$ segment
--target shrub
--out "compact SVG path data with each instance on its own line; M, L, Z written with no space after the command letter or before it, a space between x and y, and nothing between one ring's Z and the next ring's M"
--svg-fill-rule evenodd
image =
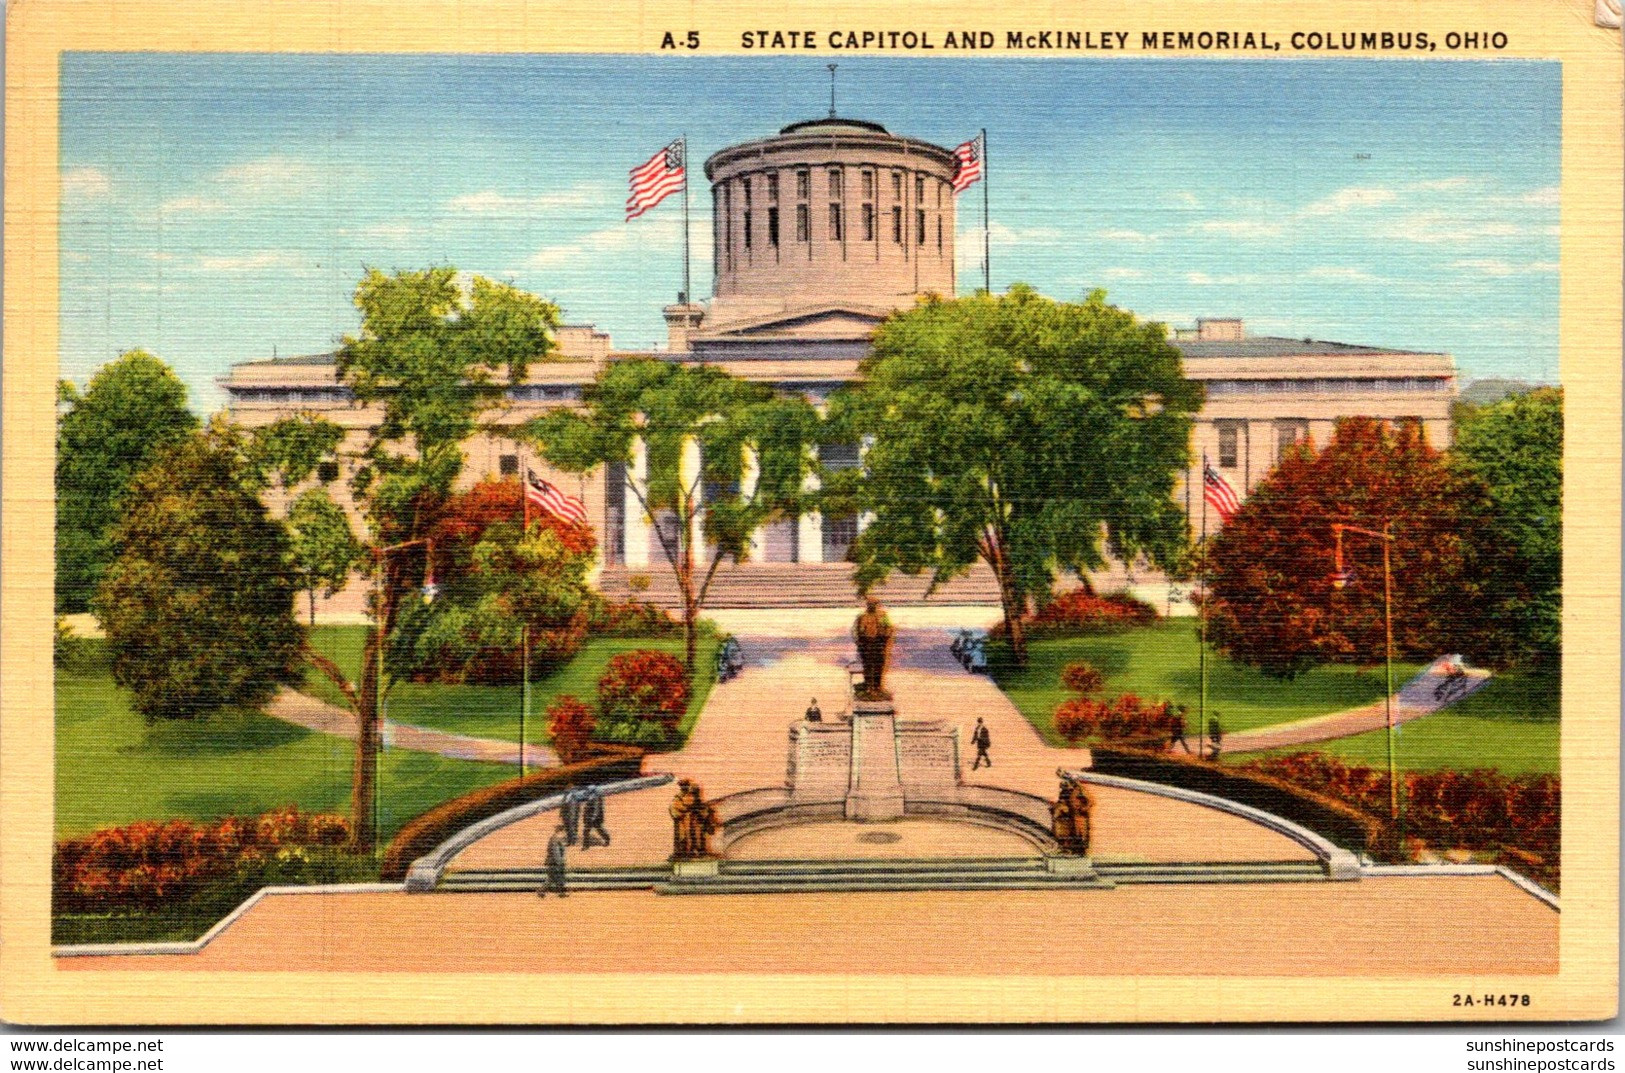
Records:
M548 708L549 728L553 746L563 763L570 764L585 756L596 725L596 717L588 706L573 695L564 694L555 698Z
M1108 703L1083 696L1064 702L1057 707L1054 716L1055 730L1069 741L1075 743L1081 740L1140 741L1158 741L1167 734L1172 707L1169 702L1145 702L1132 693L1124 693Z
M1125 594L1101 596L1079 589L1059 594L1023 622L1029 639L1044 637L1061 637L1119 632L1155 621L1157 614L1152 606ZM1008 627L1002 622L992 631L995 636L1006 635Z
M57 912L121 912L156 909L204 894L212 886L228 885L233 895L269 882L309 882L321 877L317 865L327 863L349 836L348 822L336 815L303 813L291 806L251 818L229 816L208 825L183 820L143 821L58 842L53 862L53 897Z
M1070 690L1086 696L1097 692L1104 686L1104 677L1102 673L1087 662L1078 661L1067 664L1062 672L1061 679L1063 686Z
M600 716L613 722L630 717L646 720L657 720L668 730L674 730L687 708L690 689L683 663L670 654L651 650L636 650L612 656L598 683L598 703Z
M606 637L656 637L675 636L681 633L682 625L665 610L655 605L633 599L626 602L601 601L593 607L586 625L590 634Z

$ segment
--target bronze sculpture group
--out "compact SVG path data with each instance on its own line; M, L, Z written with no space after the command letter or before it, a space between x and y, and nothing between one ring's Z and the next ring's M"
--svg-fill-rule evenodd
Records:
M711 856L710 839L717 829L718 821L715 806L705 801L699 786L691 780L681 779L670 809L673 822L673 860L695 860Z
M1051 804L1052 832L1062 852L1070 855L1088 856L1091 837L1091 815L1093 802L1081 779L1062 772L1058 800Z

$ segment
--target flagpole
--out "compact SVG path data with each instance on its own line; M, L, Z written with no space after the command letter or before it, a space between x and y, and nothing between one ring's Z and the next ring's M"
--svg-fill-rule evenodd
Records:
M1199 711L1198 752L1199 758L1205 754L1208 725L1206 711L1208 680L1206 653L1206 597L1207 593L1206 566L1207 506L1206 479L1208 468L1207 454L1203 450L1200 478L1203 485L1201 530L1199 563L1201 590L1199 601Z
M521 702L518 739L519 763L521 778L526 776L525 733L530 703L528 618L521 607L522 625L521 662L522 666ZM529 504L530 500L529 487L530 472L527 465L525 472L525 480L521 490L523 506L523 523L521 541L528 538L530 519Z
M987 158L987 135L984 127L980 133L982 158L981 162L984 199L984 289L991 295L990 268L990 235L989 212L989 180L990 176Z
M689 172L688 150L685 133L680 137L682 161L684 171L683 180L683 203L684 207L683 228L683 283L682 302L686 304L692 301L690 277L690 209L688 176Z

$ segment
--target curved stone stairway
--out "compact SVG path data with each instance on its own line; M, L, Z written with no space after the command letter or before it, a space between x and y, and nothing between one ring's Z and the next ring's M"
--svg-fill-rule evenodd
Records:
M670 865L568 870L566 884L569 891L650 890L664 894L727 894L937 890L1104 889L1125 884L1305 882L1329 880L1327 868L1319 861L1210 862L1163 863L1095 862L1092 872L1053 871L1043 857L999 857L995 858L897 858L721 861L714 875L676 875ZM445 872L436 890L449 892L514 892L539 890L545 882L545 871L538 869L471 869Z

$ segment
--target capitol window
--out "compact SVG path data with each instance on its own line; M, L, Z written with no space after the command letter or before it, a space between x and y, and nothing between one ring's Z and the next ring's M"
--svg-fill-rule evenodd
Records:
M872 171L865 170L861 174L861 189L863 198L872 200L875 195L875 177Z
M801 170L796 173L797 191L797 199L806 200L810 198L810 172L806 170Z
M1218 465L1222 468L1233 469L1239 465L1241 430L1241 423L1232 421L1218 422Z
M894 200L901 201L903 194L903 178L901 172L892 172L892 184Z
M917 245L923 247L926 243L926 212L922 209L916 209L916 218Z
M873 241L875 237L875 210L873 205L865 202L862 207L863 241Z
M894 207L892 210L892 238L893 242L900 245L903 243L902 220L902 211L901 207Z
M803 204L796 207L796 240L801 243L810 241L809 229L809 210L807 205Z
M842 222L841 205L837 203L829 203L829 239L833 241L842 241L844 237Z
M843 181L842 172L838 169L830 169L828 173L829 195L831 198L838 199L842 197Z
M779 244L779 211L777 207L769 207L767 219L768 241L771 247L777 248Z
M778 173L770 173L766 176L767 192L767 197L770 204L777 204L779 195L779 188Z

